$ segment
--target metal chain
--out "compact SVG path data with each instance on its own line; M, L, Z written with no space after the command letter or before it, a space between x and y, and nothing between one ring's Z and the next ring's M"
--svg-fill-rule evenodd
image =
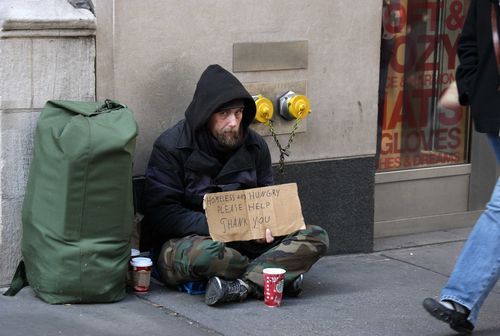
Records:
M271 120L269 120L265 123L269 128L272 136L280 152L279 169L280 174L284 174L284 164L285 156L289 156L290 152L289 150L296 134L298 128L301 121L301 113L300 111L292 127L291 133L286 146L283 148L280 143L278 139Z
M276 134L271 120L269 120L264 124L268 126L271 134L280 152L279 170L281 174L282 172L283 174L284 166L284 160L283 149L278 139Z

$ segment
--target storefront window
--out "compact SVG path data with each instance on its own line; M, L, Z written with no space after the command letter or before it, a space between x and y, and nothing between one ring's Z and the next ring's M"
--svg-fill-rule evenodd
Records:
M438 107L438 99L444 91L455 80L455 70L458 64L457 51L458 38L464 23L469 0L384 0L383 7L379 101L377 158L378 171L395 170L464 163L468 161L469 123L468 109L462 108L453 111Z

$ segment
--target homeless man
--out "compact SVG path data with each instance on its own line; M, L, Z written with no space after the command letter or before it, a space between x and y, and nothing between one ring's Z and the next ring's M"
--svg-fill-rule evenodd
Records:
M154 145L147 168L145 196L146 201L145 224L157 240L158 264L161 279L166 285L173 286L192 281L208 281L205 297L206 304L213 305L224 302L241 301L248 296L263 298L263 269L267 267L280 267L287 270L283 289L285 295L295 296L301 293L303 275L327 251L329 243L327 233L319 226L309 226L286 236L276 237L267 229L265 239L225 243L212 240L209 236L208 226L202 203L204 195L208 193L238 190L273 185L270 152L264 139L249 128L256 112L254 100L235 76L218 65L211 65L203 73L197 84L193 98L185 113L185 118L159 136Z

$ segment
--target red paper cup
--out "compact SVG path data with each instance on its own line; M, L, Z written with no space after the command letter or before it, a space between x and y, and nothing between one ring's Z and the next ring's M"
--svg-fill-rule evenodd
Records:
M276 307L280 306L283 294L284 280L285 275L286 271L280 268L267 268L263 270L264 280L264 301L267 306L272 307Z
M132 274L133 288L135 292L142 293L149 291L150 282L150 278L152 266L152 262L150 258L141 257L137 257L132 259L131 263L132 269Z

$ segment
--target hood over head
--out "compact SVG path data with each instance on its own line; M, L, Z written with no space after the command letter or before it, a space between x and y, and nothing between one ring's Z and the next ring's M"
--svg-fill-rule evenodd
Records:
M219 65L215 64L209 66L202 74L197 84L193 98L185 113L186 122L192 134L204 127L212 114L222 108L226 108L231 107L227 104L245 105L241 125L245 133L255 116L256 110L255 103L252 97L237 78Z
M245 101L242 99L235 99L223 104L216 109L219 111L228 109L239 108L244 108L245 106Z

